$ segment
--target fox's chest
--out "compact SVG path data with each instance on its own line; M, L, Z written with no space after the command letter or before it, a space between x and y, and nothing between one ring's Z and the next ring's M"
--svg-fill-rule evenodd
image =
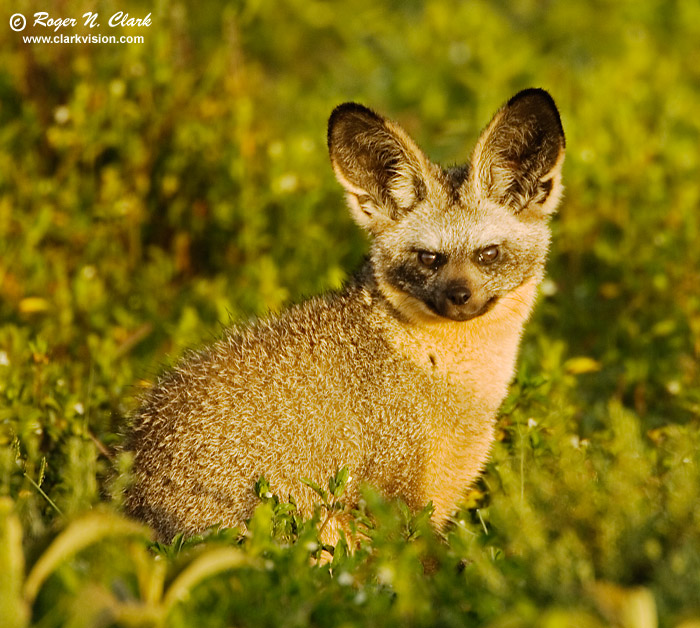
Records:
M396 349L426 372L431 373L462 389L468 403L478 402L487 408L495 410L502 401L514 372L518 349L524 325L530 313L535 298L537 283L534 279L525 283L511 293L502 297L490 311L479 317L463 322L448 321L421 325L414 324L395 334L392 340Z

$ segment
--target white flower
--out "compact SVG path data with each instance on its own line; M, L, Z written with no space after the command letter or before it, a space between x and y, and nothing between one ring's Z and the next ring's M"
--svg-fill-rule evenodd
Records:
M676 380L675 380L668 382L668 383L666 387L669 393L673 395L678 395L681 391L681 383Z
M354 580L353 576L349 573L344 571L339 574L337 578L337 582L342 586L349 586L353 584Z
M384 565L378 569L377 573L377 577L380 583L386 585L391 585L395 576L393 568L387 565Z
M54 120L59 124L65 124L70 118L70 111L68 107L64 106L60 106L55 109L54 114Z
M315 541L310 541L306 543L305 548L308 551L313 553L317 550L319 546L317 542Z

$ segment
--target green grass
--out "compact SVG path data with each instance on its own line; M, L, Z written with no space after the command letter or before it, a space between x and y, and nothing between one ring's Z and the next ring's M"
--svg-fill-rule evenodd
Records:
M420 626L698 628L700 622L700 8L696 0L634 2L414 1L328 3L317 0L158 3L146 11L133 3L66 1L57 10L31 0L3 4L0 44L0 611L3 626ZM547 87L559 105L567 135L566 196L555 222L548 281L524 341L517 378L500 414L499 438L486 473L445 535L438 536L400 505L365 496L376 523L363 547L350 556L340 545L330 564L317 565L316 521L301 521L283 499L264 499L245 537L231 529L161 547L148 544L149 532L119 513L130 460L119 449L138 389L188 348L213 338L229 320L244 320L342 283L367 249L347 213L325 153L325 124L331 109L344 100L358 100L398 120L437 162L464 162L481 128L499 105L521 87ZM54 17L80 17L84 12L152 14L153 26L123 33L145 35L145 44L27 45L7 24L11 13L49 10Z

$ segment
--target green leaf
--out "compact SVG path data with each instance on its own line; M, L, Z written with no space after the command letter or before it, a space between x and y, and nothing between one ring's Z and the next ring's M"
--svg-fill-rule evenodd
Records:
M349 478L349 468L345 466L339 469L335 475L330 477L328 482L329 490L334 497L340 497L344 491Z
M312 480L307 478L300 478L300 482L312 489L316 493L320 496L324 505L330 506L328 499L328 494L325 490L321 488L319 484Z

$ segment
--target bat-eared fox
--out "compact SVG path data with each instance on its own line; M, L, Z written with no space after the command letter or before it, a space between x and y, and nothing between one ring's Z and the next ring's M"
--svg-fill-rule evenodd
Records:
M300 511L309 516L319 498L300 478L323 484L343 466L351 474L343 497L349 507L357 503L364 482L389 497L400 497L415 511L433 501L433 524L442 527L486 462L494 435L495 417L512 378L523 327L530 314L544 270L550 238L549 220L561 197L565 139L557 108L547 91L532 88L516 94L496 114L480 136L468 165L445 169L431 162L400 127L360 104L346 103L333 110L327 127L331 166L344 189L353 219L372 236L368 261L341 291L315 297L248 326L229 329L219 341L185 358L145 393L127 445L134 455L134 482L127 495L127 510L154 527L162 541L180 532L194 533L217 524L231 526L245 523L259 503L253 485L263 475L277 496L293 495ZM342 520L324 527L325 542L336 540Z

